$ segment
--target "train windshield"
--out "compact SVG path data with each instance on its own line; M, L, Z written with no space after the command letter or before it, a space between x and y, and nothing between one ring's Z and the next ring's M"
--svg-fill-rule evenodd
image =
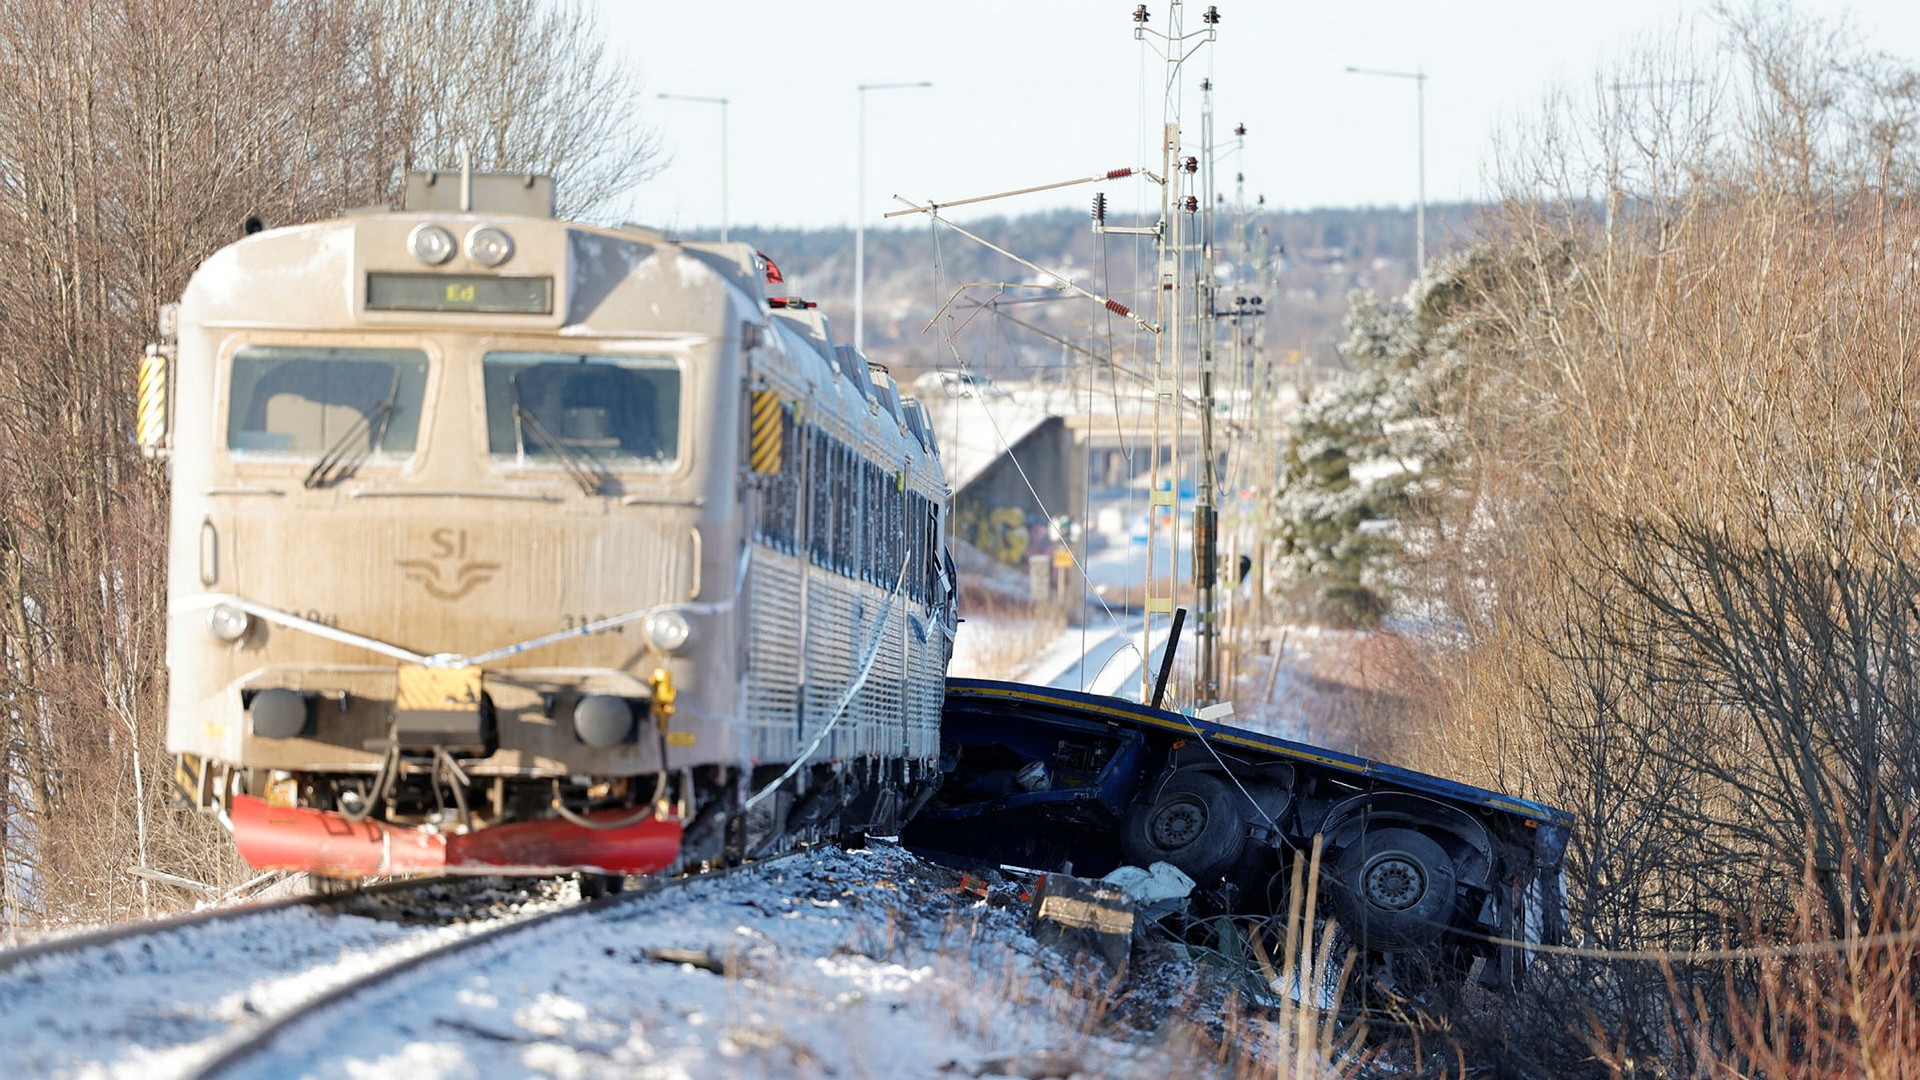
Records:
M237 457L294 457L307 459L345 455L411 455L416 444L429 359L423 351L403 349L250 346L241 347L232 360L226 447Z
M559 463L581 459L615 469L658 469L672 466L678 459L681 376L677 364L669 357L591 355L524 352L490 352L483 361L490 455L518 460L543 459Z

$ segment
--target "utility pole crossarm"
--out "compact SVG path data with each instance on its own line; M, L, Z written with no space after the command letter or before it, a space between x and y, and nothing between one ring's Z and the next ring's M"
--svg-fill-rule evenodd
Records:
M1084 184L1121 179L1139 175L1155 183L1164 183L1163 179L1143 168L1126 167L1106 171L1100 174L956 200L932 203L936 208L949 208ZM883 216L889 218L922 212L922 208L909 204L910 208L886 212Z

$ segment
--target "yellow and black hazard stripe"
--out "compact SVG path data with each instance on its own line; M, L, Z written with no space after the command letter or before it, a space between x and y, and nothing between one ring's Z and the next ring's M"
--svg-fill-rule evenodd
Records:
M777 392L770 390L755 390L751 396L751 414L749 460L752 471L761 474L777 474L782 469L782 449L785 417L782 404Z
M138 444L149 449L163 446L167 436L168 353L159 346L149 346L140 364L137 387L136 435Z

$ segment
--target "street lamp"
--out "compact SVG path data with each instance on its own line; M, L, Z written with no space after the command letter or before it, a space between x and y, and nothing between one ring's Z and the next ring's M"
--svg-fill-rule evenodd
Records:
M866 143L866 92L873 90L928 88L932 86L931 81L861 84L856 87L859 103L858 118L857 206L856 211L854 325L854 346L857 351L863 351L864 329L864 225L866 209L865 197Z
M729 187L727 113L729 98L667 93L659 93L658 98L720 105L721 129L721 207L720 242L728 243L728 191Z
M1416 273L1423 272L1425 264L1425 230L1424 226L1425 206L1424 160L1424 83L1428 77L1421 67L1412 72L1372 69L1350 66L1345 69L1349 73L1412 80L1416 86L1418 129L1418 200L1416 214Z

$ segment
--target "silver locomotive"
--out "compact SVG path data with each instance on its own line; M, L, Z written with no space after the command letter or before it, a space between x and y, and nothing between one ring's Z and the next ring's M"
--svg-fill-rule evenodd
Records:
M954 632L954 583L945 543L947 491L931 426L885 372L833 339L817 310L785 292L778 268L747 245L677 242L649 229L593 227L554 219L551 180L528 176L413 174L402 209L256 232L214 254L196 272L141 367L140 439L171 467L168 743L187 797L229 823L241 854L256 866L344 877L415 872L654 872L686 860L746 855L797 835L897 828L936 783L943 680Z

